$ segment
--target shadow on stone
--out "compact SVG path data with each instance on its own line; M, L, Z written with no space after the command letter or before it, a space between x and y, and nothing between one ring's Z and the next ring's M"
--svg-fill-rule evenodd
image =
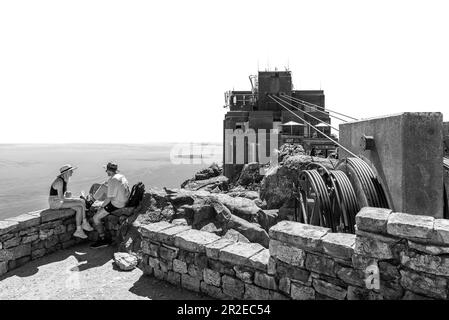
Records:
M149 276L142 275L133 285L129 290L131 293L154 300L207 300L212 299L206 296L199 293L195 293L175 286L168 283Z
M116 250L116 246L111 246L99 249L93 249L85 244L89 243L84 241L70 248L57 251L43 257L30 261L23 265L14 269L0 277L0 281L13 276L24 277L28 277L34 275L39 271L39 267L45 265L64 260L72 256L73 256L77 259L79 263L86 262L77 266L76 267L78 271L82 271L103 265L113 258L113 254Z

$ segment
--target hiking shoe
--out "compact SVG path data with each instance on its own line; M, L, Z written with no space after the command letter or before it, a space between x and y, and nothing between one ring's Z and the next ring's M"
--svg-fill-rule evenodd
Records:
M84 221L83 221L82 225L82 229L84 229L86 231L92 231L94 230L87 220L86 220Z
M83 239L87 239L88 237L81 228L76 228L78 229L74 232L73 236L76 237Z
M96 249L108 246L111 244L111 241L105 238L106 239L99 239L90 246L91 248Z

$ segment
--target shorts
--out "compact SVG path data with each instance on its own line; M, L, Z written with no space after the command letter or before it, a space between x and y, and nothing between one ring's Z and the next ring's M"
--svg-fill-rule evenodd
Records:
M118 208L113 205L111 204L113 203L111 203L107 204L104 208L104 210L108 212L109 213L111 213L119 209L120 208Z
M61 199L57 197L51 197L47 200L49 200L49 205L50 209L60 209L64 201Z

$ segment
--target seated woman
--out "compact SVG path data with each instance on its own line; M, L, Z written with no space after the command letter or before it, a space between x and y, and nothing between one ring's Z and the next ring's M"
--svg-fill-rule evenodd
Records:
M87 221L85 213L86 209L84 200L81 199L71 198L71 193L67 191L67 186L71 176L76 168L68 164L60 168L60 173L51 185L50 189L49 200L50 209L70 208L76 211L76 230L73 235L86 240L87 236L83 230L92 231L93 229Z

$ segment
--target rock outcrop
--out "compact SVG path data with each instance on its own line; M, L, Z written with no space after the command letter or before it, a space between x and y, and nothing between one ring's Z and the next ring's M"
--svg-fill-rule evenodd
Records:
M245 164L241 172L237 181L238 185L247 187L256 185L257 187L263 177L264 176L260 174L260 166L258 163L254 162L255 163L251 163Z
M282 205L293 197L293 191L297 188L299 179L299 172L307 167L311 163L319 163L329 169L333 169L336 164L336 160L302 155L294 155L283 159L283 160L279 165L269 168L261 183L260 192L260 198L266 201L267 205L267 209L279 209Z
M297 155L305 155L305 151L303 147L301 145L295 144L284 144L279 148L279 152L278 157L279 162L283 162L283 160L289 157Z
M194 191L202 189L207 191L211 191L217 188L220 191L224 191L228 190L229 183L228 178L221 175L222 171L221 167L214 163L210 166L196 173L193 178L189 179L185 181L181 184L181 188Z
M118 252L114 253L114 262L117 267L121 270L124 271L128 271L132 270L136 267L138 263L138 259L135 255L127 253L121 252Z
M282 162L278 165L270 169L265 177L260 176L260 167L256 162L245 165L237 180L231 183L227 178L221 175L222 169L215 164L195 174L194 177L184 182L179 189L171 189L165 188L161 190L151 188L145 193L142 203L129 214L121 218L121 226L119 232L119 250L130 253L139 252L140 246L137 229L141 225L163 221L174 223L178 225L190 226L195 229L231 238L235 241L257 243L268 248L269 237L267 232L271 226L288 217L289 206L292 202L293 191L298 181L298 172L303 169L311 162L317 162L331 169L335 164L332 160L302 155L303 151L302 147L294 147L288 146L281 148Z

